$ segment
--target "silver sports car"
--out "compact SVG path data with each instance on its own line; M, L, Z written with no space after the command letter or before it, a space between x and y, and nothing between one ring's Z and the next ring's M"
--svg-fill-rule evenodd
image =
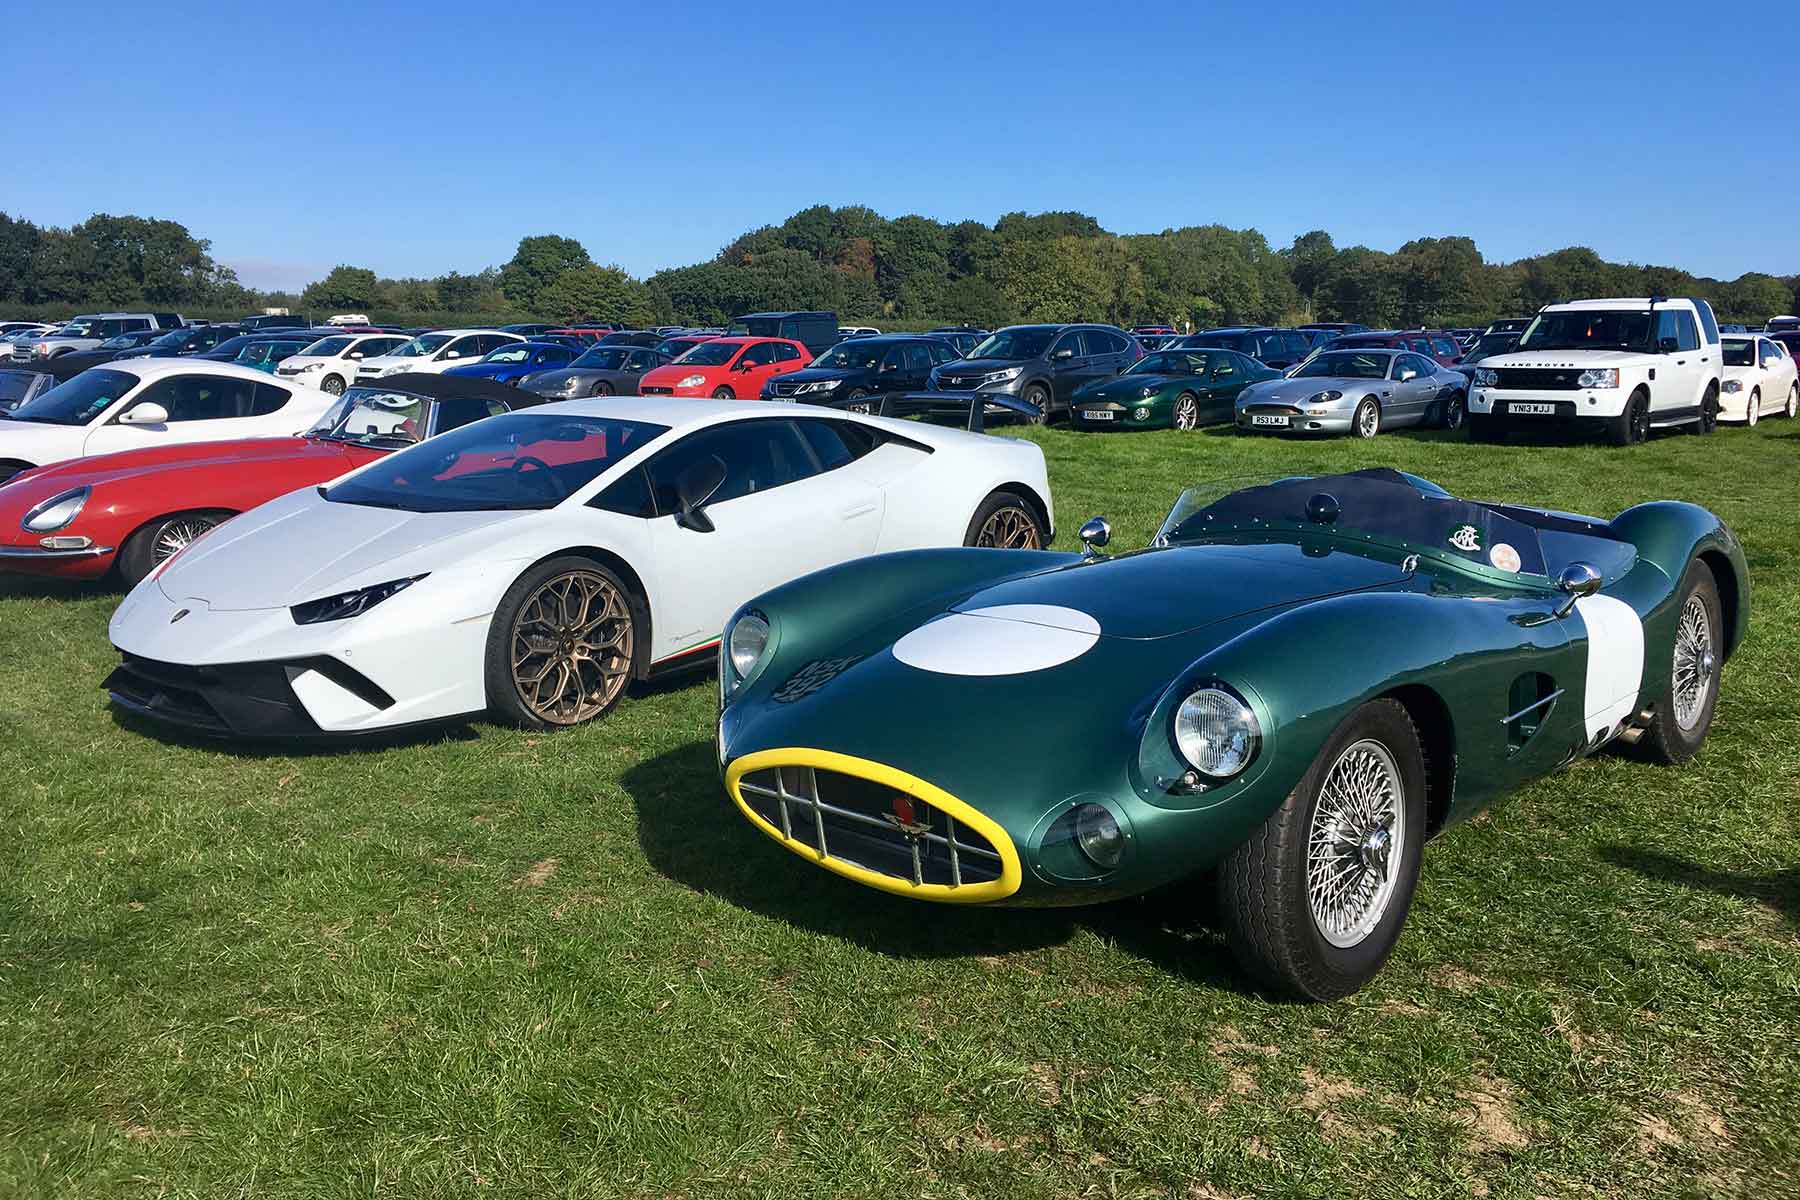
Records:
M1236 423L1240 431L1263 432L1352 433L1367 439L1388 428L1431 426L1454 429L1463 423L1468 379L1419 354L1391 349L1320 351L1282 379L1260 382L1245 388L1235 401Z

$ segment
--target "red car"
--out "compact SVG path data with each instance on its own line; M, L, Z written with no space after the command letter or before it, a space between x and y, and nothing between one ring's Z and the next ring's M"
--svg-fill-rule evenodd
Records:
M130 588L195 537L237 514L300 488L326 483L389 452L486 417L542 402L538 396L486 379L407 373L351 388L305 435L141 449L67 461L21 473L0 487L0 569L64 580L97 579L114 572Z
M1323 348L1333 350L1368 349L1386 348L1411 351L1432 359L1442 366L1450 367L1462 362L1463 350L1457 338L1448 330L1420 330L1407 331L1373 331L1348 334L1329 341Z
M789 339L748 336L717 337L695 346L670 363L646 373L638 382L639 395L669 395L698 397L757 399L767 379L806 367L813 357L803 344Z

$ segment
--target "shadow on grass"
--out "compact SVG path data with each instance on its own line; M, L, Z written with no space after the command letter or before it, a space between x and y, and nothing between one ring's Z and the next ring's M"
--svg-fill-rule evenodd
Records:
M124 731L147 738L167 746L211 751L249 759L314 757L323 758L371 753L389 749L449 742L468 742L478 740L480 735L469 719L458 719L362 735L332 735L250 738L210 736L157 722L111 704L108 709L115 725Z
M36 598L78 600L109 596L122 599L124 593L110 577L97 580L60 580L0 571L0 599L32 599Z
M723 792L711 744L696 741L628 768L621 782L636 805L640 845L653 868L674 882L811 932L842 939L881 954L911 959L951 958L1028 951L1063 944L1081 926L1172 973L1201 984L1242 991L1250 989L1217 936L1202 922L1210 916L1210 892L1199 887L1170 890L1134 900L1087 908L1024 909L933 904L887 895L809 866L750 826Z
M1726 896L1756 901L1774 910L1796 927L1800 927L1800 868L1791 868L1760 875L1717 871L1658 852L1624 845L1614 845L1601 848L1600 856L1607 861L1650 878L1711 891Z

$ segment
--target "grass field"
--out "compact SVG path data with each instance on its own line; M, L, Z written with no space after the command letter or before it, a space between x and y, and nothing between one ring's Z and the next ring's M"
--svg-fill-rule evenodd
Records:
M1800 507L1795 500L1800 421L1749 429L1659 438L1642 447L1476 446L1438 434L1316 445L1202 434L1098 435L1034 430L1049 457L1064 546L1091 513L1113 518L1116 547L1141 545L1184 483L1238 474L1393 464L1468 494L1608 514L1650 497L1707 503L1740 533L1753 571L1752 635L1726 669L1714 733L1697 762L1672 770L1607 753L1517 794L1427 850L1419 897L1394 961L1365 993L1328 1007L1261 998L1236 973L1195 889L1086 912L959 911L888 898L802 865L727 809L710 754L714 688L709 680L634 696L600 726L544 737L484 725L428 742L350 753L241 752L159 739L112 716L101 694L113 593L0 582L0 1195L323 1196L482 1194L597 1196L1775 1197L1800 1195L1800 635Z

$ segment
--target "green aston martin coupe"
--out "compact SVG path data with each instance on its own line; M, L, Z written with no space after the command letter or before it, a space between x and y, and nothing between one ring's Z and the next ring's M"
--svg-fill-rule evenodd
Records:
M1070 426L1079 429L1155 428L1193 429L1201 425L1233 422L1236 396L1249 384L1282 377L1280 373L1243 354L1221 348L1153 352L1117 376L1085 385L1072 394Z
M1616 742L1663 763L1681 763L1698 751L1713 718L1723 662L1745 635L1750 597L1744 556L1732 532L1711 512L1682 502L1641 503L1610 520L1460 499L1415 476L1382 469L1188 490L1147 550L1107 557L1105 522L1084 525L1085 554L972 549L879 555L817 573L765 594L734 614L722 646L718 755L726 787L747 821L812 864L889 893L948 903L1069 906L1128 896L1215 868L1228 934L1245 967L1268 984L1318 1000L1344 996L1368 981L1393 949L1413 897L1424 842L1514 788Z

